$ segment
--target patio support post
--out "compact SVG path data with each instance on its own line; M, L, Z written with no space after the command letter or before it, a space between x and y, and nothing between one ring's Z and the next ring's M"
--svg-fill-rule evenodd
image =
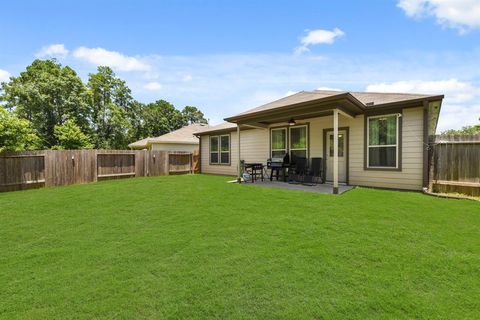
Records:
M237 162L237 182L240 183L241 183L241 166L240 143L240 126L241 125L237 124L237 151L238 157Z
M333 194L338 194L338 113L339 115L338 109L334 109L333 112L333 133L334 137L333 142L334 146L333 169Z

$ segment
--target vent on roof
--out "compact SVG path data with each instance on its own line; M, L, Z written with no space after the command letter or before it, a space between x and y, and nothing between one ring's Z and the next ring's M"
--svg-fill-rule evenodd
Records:
M374 104L374 102L368 102L367 101L366 106L373 106Z

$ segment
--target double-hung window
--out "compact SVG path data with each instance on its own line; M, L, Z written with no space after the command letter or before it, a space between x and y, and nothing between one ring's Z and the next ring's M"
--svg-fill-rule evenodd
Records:
M210 136L210 164L223 164L227 165L230 164L230 135L221 135L217 136Z
M287 132L286 128L276 128L271 130L271 158L283 158L287 152Z
M308 158L307 150L308 142L307 125L300 125L302 126L289 127L290 139L290 157L293 161L296 158Z
M390 168L394 169L399 167L399 114L390 114L392 115L373 116L367 118L367 168Z

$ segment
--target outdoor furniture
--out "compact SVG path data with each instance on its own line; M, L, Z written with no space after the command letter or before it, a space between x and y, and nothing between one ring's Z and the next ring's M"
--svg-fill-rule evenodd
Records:
M323 169L324 167L323 162L323 158L318 157L320 158L312 158L311 161L311 165L309 169L305 174L303 184L311 186L313 186L319 183L324 183L323 174Z
M307 171L307 158L296 157L294 166L289 170L289 176L288 174L289 181L287 182L294 184L298 184L303 182L304 180L305 175Z
M272 181L274 176L275 176L277 181L279 180L279 174L281 173L282 178L284 182L286 182L287 176L287 170L290 166L290 158L288 153L286 153L283 158L276 158L268 159L267 162L267 168L271 170L270 177L270 181Z
M246 163L244 164L245 168L245 172L247 172L250 176L252 183L253 183L261 177L261 181L264 181L264 165L261 163Z

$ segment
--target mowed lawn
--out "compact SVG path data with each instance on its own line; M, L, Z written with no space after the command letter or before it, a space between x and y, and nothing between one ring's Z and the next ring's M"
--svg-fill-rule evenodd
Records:
M140 319L145 318L168 319L332 319L392 319L413 318L480 319L480 203L476 201L441 199L410 192L397 192L358 188L338 196L265 188L252 185L227 184L227 177L198 175L117 180L92 184L0 194L0 319Z

